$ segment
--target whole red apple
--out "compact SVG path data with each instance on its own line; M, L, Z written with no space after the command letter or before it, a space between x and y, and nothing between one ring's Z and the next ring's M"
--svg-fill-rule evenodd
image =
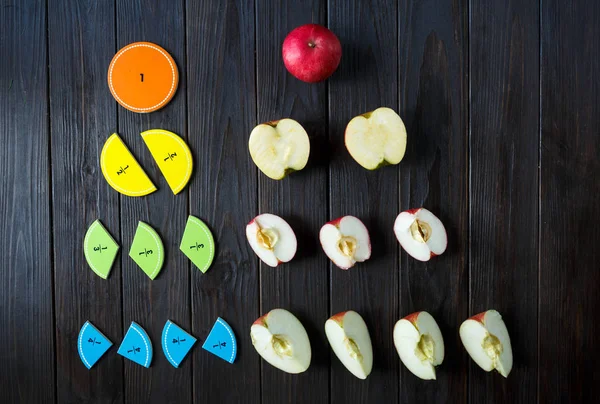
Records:
M297 78L305 82L314 83L324 80L333 74L340 62L342 51L340 42L336 35L325 27L315 24L307 24L296 28L289 33L283 42L282 51L283 60L288 71Z

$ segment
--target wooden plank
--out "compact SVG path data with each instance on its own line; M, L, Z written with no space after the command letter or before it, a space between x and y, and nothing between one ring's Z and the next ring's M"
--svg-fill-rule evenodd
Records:
M254 40L254 2L249 0L227 0L216 6L213 1L206 1L189 2L186 13L187 23L189 94L189 119L190 145L198 159L195 179L191 185L191 212L207 222L212 230L217 244L215 261L207 273L192 270L192 299L193 329L201 345L219 315L229 323L237 337L238 347L237 359L232 365L199 348L193 350L194 368L194 402L255 403L260 402L260 373L259 360L249 338L250 325L259 316L258 303L258 261L245 240L245 226L256 213L257 199L256 170L250 159L247 148L247 139L256 119Z
M399 316L399 291L398 244L393 232L393 224L398 211L399 194L398 190L399 166L390 166L371 172L361 167L351 158L344 145L344 131L347 124L353 117L381 106L396 108L398 104L398 69L397 6L394 2L378 1L371 2L330 0L328 8L329 27L341 40L343 52L341 65L329 81L330 199L330 219L352 214L361 219L369 230L373 249L371 259L345 272L330 264L330 314L352 309L363 315L370 331L374 352L373 371L366 381L357 380L334 356L331 361L331 402L370 402L393 403L398 401L399 358L395 353L392 337L393 327Z
M471 105L471 261L471 315L494 307L502 314L510 331L515 361L513 370L507 381L495 373L485 374L474 362L470 361L470 400L475 403L484 400L499 402L533 402L537 400L537 350L531 348L537 345L537 319L538 195L537 190L539 91L539 7L537 2L531 1L491 5L487 2L473 0L471 24L471 87L478 90L472 92Z
M436 383L423 381L412 374L405 366L401 365L400 402L465 402L467 373L465 352L458 336L458 326L468 315L468 278L467 265L468 243L468 178L467 133L468 101L467 50L468 21L466 1L449 2L440 0L416 1L401 1L398 13L399 22L400 112L407 127L408 140L406 156L401 164L400 187L401 191L400 210L423 207L433 212L445 225L449 239L446 253L425 263L417 261L401 250L401 317L420 310L428 311L437 321L445 338L445 362L436 371Z
M600 66L597 61L600 50L600 6L598 2L543 0L541 13L542 75L541 93L542 99L540 256L539 275L539 402L595 402L600 392L599 373L597 367L600 356L597 344L600 327L596 320L600 299L598 292L600 251L598 244L600 237L600 166L598 159L600 148L600 98Z
M163 327L168 319L187 330L191 330L190 291L190 263L178 249L188 216L188 190L174 196L141 138L140 132L155 128L166 129L186 138L186 117L185 32L184 1L148 3L142 0L117 0L117 49L132 42L147 41L155 43L166 49L177 62L179 73L179 85L175 96L168 105L159 111L146 114L133 113L119 106L118 112L119 124L118 128L123 139L159 188L157 192L142 198L121 197L121 219L122 239L126 247L123 252L123 323L126 331L132 321L136 321L148 332L154 347L154 358L151 369L146 369L125 359L124 375L125 379L124 397L126 402L190 402L192 390L192 360L185 360L177 370L164 357L160 342ZM144 221L157 230L165 247L165 261L162 271L153 282L127 255L139 221Z
M471 214L470 221L470 316L489 309L496 309L501 313L510 333L514 358L513 370L506 380L496 372L486 374L473 361L469 360L469 402L537 402L537 309L538 209L539 85L539 4L536 0L498 2L492 3L482 0L471 0L470 76L471 80L470 119L470 162L471 174L470 197Z
M57 402L123 402L123 373L122 362L114 347L89 372L83 365L76 350L78 333L83 324L88 320L98 327L117 347L123 334L122 320L120 259L116 261L107 281L94 274L85 261L82 248L85 233L92 222L99 219L121 246L121 256L127 249L120 239L119 197L103 178L99 165L99 157L104 142L116 128L116 104L109 91L106 82L106 67L115 52L114 23L114 2L83 2L72 0L51 0L48 5L51 110L53 214L55 278L57 385Z
M2 5L0 9L0 35L3 61L0 65L0 87L2 91L2 107L0 111L0 129L4 146L0 152L0 207L4 217L0 225L0 238L3 242L4 260L0 276L0 356L1 360L0 383L3 387L2 400L6 402L22 402L51 403L55 401L55 368L53 323L52 276L50 185L50 158L49 154L47 48L46 1L31 1L26 4L17 3Z
M296 233L298 240L298 252L293 261L274 269L261 263L261 312L265 313L274 308L284 308L295 314L306 328L311 341L312 353L311 366L307 372L299 376L287 374L262 361L262 398L264 403L277 403L288 402L292 396L298 402L329 403L329 363L330 352L324 332L324 325L329 313L327 257L321 253L318 238L320 227L328 221L327 188L328 169L324 163L327 159L327 99L325 83L309 84L301 82L287 72L282 61L281 46L287 33L298 26L311 22L325 24L326 3L318 1L300 2L292 0L285 2L274 0L257 2L256 22L257 91L258 123L290 117L301 123L308 132L311 143L311 154L309 163L305 169L280 181L274 181L259 172L259 213L274 213L288 221Z

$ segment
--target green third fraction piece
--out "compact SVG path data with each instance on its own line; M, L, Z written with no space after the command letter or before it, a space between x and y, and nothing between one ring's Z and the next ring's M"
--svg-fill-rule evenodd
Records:
M129 255L136 263L147 275L150 279L154 280L162 268L164 260L164 249L162 241L156 231L146 223L140 221L137 228L129 253Z
M209 269L214 257L215 248L213 236L207 226L199 219L190 215L187 222L182 240L180 245L180 249L194 264L199 269L204 273Z
M113 263L120 247L114 240L109 233L104 227L98 219L89 227L84 239L84 254L90 268L99 276L104 279L108 277Z

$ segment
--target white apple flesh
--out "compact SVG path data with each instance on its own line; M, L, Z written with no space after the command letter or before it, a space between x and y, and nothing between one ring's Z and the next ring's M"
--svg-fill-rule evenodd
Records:
M463 322L459 331L461 340L467 351L473 360L484 370L488 372L496 369L500 374L506 378L512 369L513 361L512 349L510 339L507 328L500 314L495 310L488 310L472 317Z
M277 180L283 179L288 174L292 172L301 170L306 166L310 152L310 143L309 138L305 130L297 121L288 118L261 124L260 124L252 130L249 140L249 151L254 162L263 173L270 178Z
M333 263L342 269L348 269L355 265L356 262L363 262L370 258L371 254L371 248L369 234L367 229L363 223L357 218L353 216L345 216L327 223L321 228L319 236L323 250Z
M398 216L394 224L394 230L397 240L406 252L414 258L421 261L427 261L434 256L441 255L446 250L447 244L447 234L443 223L431 212L424 208L420 208L401 212Z
M435 380L436 376L435 367L439 365L443 362L445 352L443 338L440 330L434 318L428 312L423 311L410 314L397 322L394 328L393 335L394 343L402 363L416 376L424 380Z
M368 329L362 317L357 313L353 311L346 311L335 315L326 321L325 326L325 330L328 341L337 357L352 374L360 379L366 379L371 372L373 363L373 354L371 341Z
M285 372L293 374L301 373L305 371L309 368L311 360L311 348L309 339L305 329L301 323L293 314L286 310L282 309L275 309L256 320L251 327L251 337L252 343L258 354L271 365Z
M290 225L281 217L271 214L265 213L254 218L246 227L246 234L248 242L258 257L268 266L275 267L284 262L289 262L295 255L297 248L297 240L294 232Z
M363 167L369 170L373 170L386 165L394 165L399 163L405 155L407 136L405 126L399 115L393 109L382 107L354 118L348 124L345 133L345 144L352 157Z

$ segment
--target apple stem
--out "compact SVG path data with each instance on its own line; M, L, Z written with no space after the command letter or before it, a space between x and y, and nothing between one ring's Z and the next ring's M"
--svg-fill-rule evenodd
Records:
M316 46L316 45L313 41L309 41L308 44L309 47L311 48L315 48Z

